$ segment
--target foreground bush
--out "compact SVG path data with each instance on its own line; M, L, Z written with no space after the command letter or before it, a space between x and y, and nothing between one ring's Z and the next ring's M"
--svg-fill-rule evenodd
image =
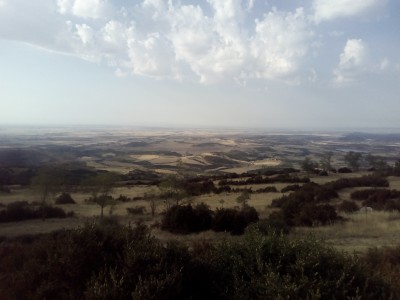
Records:
M9 241L5 240L0 245L0 294L3 299L13 300L44 299L179 299L312 299L390 299L395 291L384 278L377 273L371 273L360 260L352 256L346 256L312 239L297 241L290 240L284 236L275 234L263 235L258 230L250 230L241 238L213 244L197 244L189 251L187 247L178 243L163 244L150 235L146 228L141 225L133 228L116 225L89 224L83 228L69 231L63 231L34 238Z

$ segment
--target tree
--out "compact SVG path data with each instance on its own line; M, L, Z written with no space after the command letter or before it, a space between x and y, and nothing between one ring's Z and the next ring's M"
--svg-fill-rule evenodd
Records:
M393 170L393 175L398 176L400 176L400 160L397 160L394 165Z
M47 204L47 201L52 198L55 198L55 196L58 192L62 191L64 183L65 175L61 170L54 168L45 168L40 170L36 176L32 180L31 184L36 193L38 194L40 202L43 205Z
M91 193L91 195L93 202L99 205L101 209L101 219L104 215L104 209L106 206L114 204L114 201L110 194L118 177L114 174L110 173L102 173L88 179L83 182L84 188Z
M360 161L362 157L362 153L358 152L350 151L344 157L345 162L349 168L353 169L354 170L358 170L360 166Z
M317 166L318 165L314 162L308 157L306 157L301 164L301 168L308 173L312 172Z
M379 156L375 156L370 153L368 153L365 157L366 162L368 163L370 167L375 169L376 170L383 170L387 169L388 165L385 159L385 158Z
M170 176L161 182L159 186L162 192L160 196L160 198L164 199L166 203L167 209L171 207L169 200L175 201L175 205L179 205L179 202L188 196L184 188L184 184L183 180L175 176Z
M245 190L237 197L236 202L242 205L242 207L248 206L247 205L247 203L250 198L250 194L248 190Z
M154 217L157 209L156 196L154 192L152 191L148 193L147 192L144 194L144 198L149 201L150 212L151 212L152 217Z
M322 156L320 161L320 165L322 169L326 171L330 171L332 170L332 166L331 162L332 160L333 152L329 151L330 152L325 152Z

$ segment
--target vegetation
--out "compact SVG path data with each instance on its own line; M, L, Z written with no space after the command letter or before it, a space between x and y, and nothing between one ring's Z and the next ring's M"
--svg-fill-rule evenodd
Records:
M76 204L75 200L73 199L69 193L66 193L64 192L56 198L55 203L56 204Z
M362 205L365 206L371 207L378 210L396 210L400 211L400 191L395 190L379 189L366 189L360 190L354 192L350 195L352 199L359 200L363 200Z
M34 206L29 204L25 201L17 201L7 205L5 210L0 210L0 222L13 222L34 219L62 218L73 215L73 213L65 213L64 209L47 205Z
M174 135L129 139L125 134L116 144L112 137L100 143L90 137L78 146L62 145L56 136L48 145L40 141L28 142L35 146L15 149L2 140L0 152L0 223L42 218L63 218L73 215L59 208L75 203L72 207L76 213L75 220L29 221L1 226L1 235L18 238L0 237L0 299L391 299L400 299L398 279L399 274L398 248L381 248L365 250L373 246L391 245L399 238L400 214L400 162L394 144L398 143L398 137L391 138L389 144L367 140L359 143L346 137L277 135L217 137L209 138L209 143L200 143L208 138L194 137L190 142ZM102 215L95 222L71 231L64 230L40 236L22 236L24 228L34 228L35 232L47 232L53 229L77 226L97 214ZM363 253L358 257L339 253L308 237L310 233L326 238L330 244L345 251ZM135 222L143 218L162 242L151 236L151 231L140 223L134 228L117 225L118 221ZM115 204L120 204L111 217L104 216L104 208L111 205L110 216ZM363 206L373 207L364 214L353 213ZM302 172L292 167L299 164L300 156ZM172 240L184 240L184 245ZM183 237L175 234L189 234Z
M338 207L338 210L342 212L348 213L352 213L358 211L359 209L358 205L352 201L345 200L344 199Z
M258 229L251 229L243 238L233 241L228 240L213 244L197 243L190 252L187 247L178 243L168 243L164 245L151 236L144 225L139 225L134 228L120 226L113 223L93 224L75 230L58 232L37 237L2 242L0 249L0 293L4 299L142 299L385 299L398 296L398 284L390 274L383 276L378 272L373 272L358 258L344 255L310 238L300 241L292 241L282 235L272 233L264 236Z
M354 170L358 170L360 166L360 161L362 157L362 153L359 152L349 151L345 156L344 158L345 162L349 168Z

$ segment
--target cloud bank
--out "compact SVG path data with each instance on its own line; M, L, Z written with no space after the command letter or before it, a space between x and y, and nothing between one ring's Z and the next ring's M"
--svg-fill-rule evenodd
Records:
M316 50L321 33L318 33L318 23L344 17L351 17L365 14L382 4L381 0L311 0L309 8L301 7L283 10L274 7L256 6L257 2L252 0L213 0L201 1L201 5L184 4L185 1L169 0L116 1L106 0L38 0L33 7L36 14L27 16L21 12L27 9L26 0L0 1L0 21L2 16L7 16L0 23L0 37L19 40L54 51L109 65L118 76L135 75L180 81L196 81L207 84L228 80L244 84L250 80L277 80L287 82L307 80L311 69L313 74L311 82L316 80L318 70L315 66L306 64ZM364 69L366 46L362 39L348 39L342 53L338 53L340 61L334 72L334 81L340 83L354 81ZM29 30L43 33L37 36L29 34ZM9 23L7 28L3 26L5 22Z

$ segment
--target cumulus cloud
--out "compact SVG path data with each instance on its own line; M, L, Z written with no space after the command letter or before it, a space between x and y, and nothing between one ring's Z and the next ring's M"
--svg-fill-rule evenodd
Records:
M115 18L92 19L101 17L102 8L110 4L106 1L90 0L84 7L80 0L58 0L58 13L93 20L88 23L73 19L67 21L62 37L65 42L71 46L73 54L87 59L104 61L115 69L118 75L130 73L161 79L165 78L175 80L198 80L204 83L212 83L227 79L242 83L252 78L267 79L283 79L296 75L302 60L308 53L308 45L312 35L311 25L307 20L304 10L300 8L293 12L285 12L274 9L266 13L259 19L251 21L250 28L244 25L248 12L254 5L253 1L228 0L224 1L207 0L209 11L199 5L184 5L179 2L155 0L146 0L129 7L114 7L113 11L118 13Z
M135 2L102 0L57 0L56 2L42 1L47 17L56 20L53 27L43 21L40 30L44 38L39 40L27 30L28 42L34 45L93 61L102 62L112 67L117 75L135 74L160 79L199 81L203 83L211 83L227 80L244 83L251 79L295 81L299 76L303 62L309 53L309 48L312 44L314 23L310 22L304 9L300 8L293 11L269 10L263 6L266 11L255 19L250 11L254 9L256 1L248 0L208 0L196 5L183 3L183 1L145 0ZM14 11L22 11L24 0L15 0L21 7L16 7ZM7 28L0 21L0 36L2 27Z
M344 17L351 17L363 14L373 10L385 3L385 0L334 0L336 1L328 0L314 0L313 5L314 13L314 17L316 22L327 21L333 20L337 18Z
M352 82L360 75L364 72L368 70L368 63L367 48L365 43L360 39L351 39L347 41L342 53L340 55L340 60L338 65L334 72L335 76L335 82L339 84L343 84L347 83Z
M274 10L265 15L264 19L256 22L255 35L252 39L251 46L251 52L256 62L255 71L256 77L263 78L273 78L283 76L294 72L298 69L301 58L305 56L307 52L309 41L312 36L312 31L309 30L307 21L303 9L298 9L293 13L285 13Z
M109 4L107 0L57 0L58 9L61 14L71 14L78 17L85 18L93 18L95 19L105 17L109 13L112 8L110 4Z

